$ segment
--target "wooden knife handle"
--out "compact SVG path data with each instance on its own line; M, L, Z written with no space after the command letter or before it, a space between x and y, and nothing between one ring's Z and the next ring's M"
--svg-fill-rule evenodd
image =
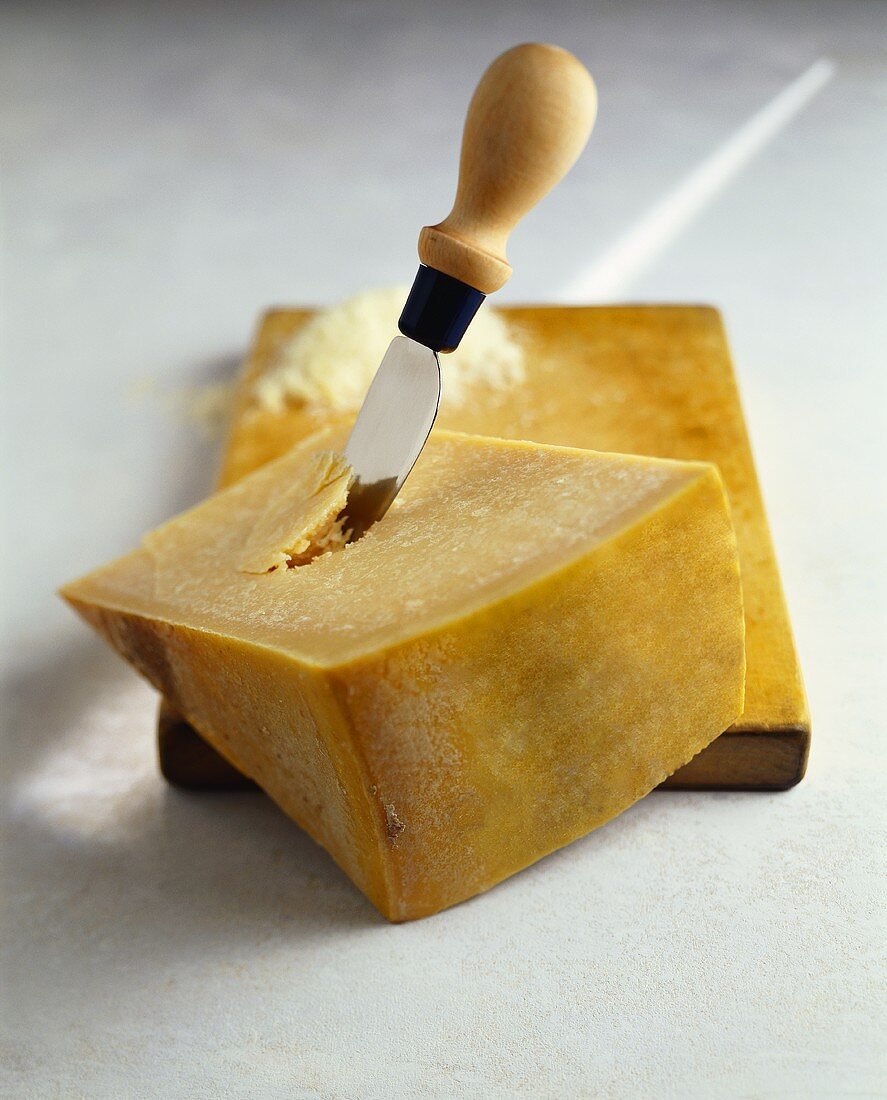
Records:
M463 135L458 186L453 210L440 224L421 229L418 252L422 263L455 278L487 295L500 288L513 272L505 256L508 237L521 218L547 194L577 160L588 139L596 116L597 98L594 82L586 68L567 50L547 44L523 44L504 52L486 70L469 105Z

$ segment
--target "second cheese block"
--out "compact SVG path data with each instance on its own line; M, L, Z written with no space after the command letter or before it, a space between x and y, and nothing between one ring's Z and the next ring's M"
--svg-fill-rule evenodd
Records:
M470 897L615 816L707 745L741 713L744 683L744 629L736 547L720 476L713 466L589 452L435 432L393 509L358 542L288 568L287 547L306 548L291 528L277 536L280 501L299 482L305 495L297 514L329 517L347 493L348 475L329 458L345 441L334 429L307 440L283 457L157 530L133 553L70 585L63 593L79 612L167 696L222 754L261 786L326 849L387 917L398 920L420 917ZM283 545L256 545L258 531Z

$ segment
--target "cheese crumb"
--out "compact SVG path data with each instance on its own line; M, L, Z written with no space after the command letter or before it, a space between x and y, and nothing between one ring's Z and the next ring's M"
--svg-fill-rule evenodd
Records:
M280 350L278 362L256 381L254 394L258 405L270 412L280 414L290 402L341 411L359 407L392 337L397 334L397 322L408 293L406 286L368 290L316 314ZM523 352L510 326L502 315L484 304L472 322L457 351L442 357L443 403L452 407L464 403L474 385L504 390L524 380Z
M316 455L280 496L273 501L251 529L239 566L241 572L260 574L307 564L322 555L345 547L351 533L345 529L343 515L348 492L354 480L354 472L343 457L330 452Z

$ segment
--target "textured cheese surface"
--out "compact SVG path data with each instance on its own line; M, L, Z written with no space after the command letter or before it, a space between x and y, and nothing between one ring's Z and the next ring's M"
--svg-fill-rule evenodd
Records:
M142 550L85 581L90 596L112 599L116 586L142 594L144 610L215 631L233 631L246 640L273 645L318 662L334 662L402 638L500 598L591 549L696 480L718 475L707 465L577 451L435 432L392 509L360 540L335 553L316 558L308 568L264 570L275 563L275 541L269 551L265 519L296 482L305 498L321 485L325 468L314 456L342 446L342 431L333 429L305 441L287 455L146 536ZM298 543L300 533L288 529L287 538ZM253 576L242 570L245 560L253 563ZM317 479L316 487L306 482L306 472ZM294 517L300 508L287 496Z
M280 413L289 403L339 411L358 408L392 338L398 334L397 322L408 293L407 286L365 291L333 307L319 311L308 323L278 348L275 365L256 382L254 395L259 407ZM475 317L457 351L441 357L444 381L442 403L451 406L461 405L475 385L496 391L521 383L524 376L523 353L512 326L492 308L485 304Z
M321 452L294 471L289 483L281 487L279 494L270 500L248 535L239 567L244 573L263 574L282 567L301 565L326 552L344 546L347 535L339 518L346 504L348 491L354 479L353 471L342 456L329 452ZM150 545L151 535L144 540Z

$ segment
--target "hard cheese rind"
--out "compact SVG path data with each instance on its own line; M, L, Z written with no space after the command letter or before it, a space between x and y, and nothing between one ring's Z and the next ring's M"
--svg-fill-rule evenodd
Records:
M153 533L137 551L69 586L63 593L82 615L169 698L222 754L256 782L319 841L386 916L397 921L422 916L474 895L619 813L712 741L741 712L744 686L744 629L736 547L720 476L713 466L603 454L435 432L394 508L360 541L302 566L258 574L242 571L243 548L261 517L322 453L341 448L344 436L331 429Z

